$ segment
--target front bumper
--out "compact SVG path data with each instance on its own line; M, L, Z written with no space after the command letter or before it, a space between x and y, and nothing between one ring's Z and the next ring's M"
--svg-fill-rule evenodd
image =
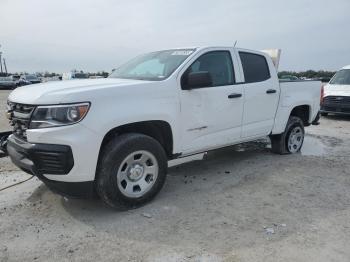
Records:
M74 165L74 161L72 151L70 147L66 145L42 144L32 144L17 138L12 134L7 141L7 152L14 164L26 172L36 176L48 186L52 190L63 195L71 197L89 197L93 195L93 181L81 182L66 182L51 180L43 175L54 175L65 176L71 171Z
M325 97L321 105L320 113L328 113L344 115L350 115L350 97L346 96L328 96L326 97Z
M345 112L343 111L339 108L332 108L332 109L325 107L321 107L321 108L320 112L323 113L327 113L339 115L350 115L350 110L349 112Z

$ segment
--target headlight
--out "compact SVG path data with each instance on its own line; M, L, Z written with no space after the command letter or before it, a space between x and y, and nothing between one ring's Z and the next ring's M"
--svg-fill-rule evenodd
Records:
M74 124L82 120L86 115L89 109L90 105L89 103L80 103L78 104L57 105L49 106L38 106L33 113L30 124L30 129L44 128L61 126Z

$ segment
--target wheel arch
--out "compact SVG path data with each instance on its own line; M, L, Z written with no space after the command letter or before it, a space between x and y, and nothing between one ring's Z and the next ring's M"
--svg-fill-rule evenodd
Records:
M99 157L104 146L112 139L116 136L127 133L140 133L152 137L160 143L164 149L169 160L173 158L173 134L172 129L169 123L163 120L151 120L149 121L142 121L130 123L115 127L109 130L105 135L100 146Z
M306 103L301 103L296 105L285 107L287 106L282 106L278 107L273 128L271 132L271 136L272 135L280 134L284 132L287 125L288 119L289 121L290 116L296 116L301 118L303 122L304 126L308 126L311 124L312 112L312 107L310 104Z
M304 126L308 126L312 123L310 123L311 115L311 106L306 104L302 104L304 105L299 105L294 107L291 111L289 116L295 116L300 118L303 122Z

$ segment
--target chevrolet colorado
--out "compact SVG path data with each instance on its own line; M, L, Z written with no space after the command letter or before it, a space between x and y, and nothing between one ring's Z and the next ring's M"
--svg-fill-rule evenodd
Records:
M304 127L316 122L320 106L321 84L315 81L279 82L273 59L267 53L230 47L199 47L159 51L139 56L117 69L106 79L75 80L38 84L16 89L9 95L7 115L13 127L13 134L8 137L7 150L12 162L25 171L35 175L54 191L73 197L89 196L96 192L103 201L112 207L122 209L137 207L151 200L161 189L165 181L169 160L177 159L218 148L258 139L267 136L271 138L273 152L281 154L297 153L301 149L304 138Z

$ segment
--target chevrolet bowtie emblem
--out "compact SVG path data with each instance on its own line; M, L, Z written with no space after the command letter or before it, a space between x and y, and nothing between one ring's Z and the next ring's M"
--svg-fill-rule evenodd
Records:
M11 120L13 116L13 112L11 111L7 111L6 114L6 118L10 120Z

